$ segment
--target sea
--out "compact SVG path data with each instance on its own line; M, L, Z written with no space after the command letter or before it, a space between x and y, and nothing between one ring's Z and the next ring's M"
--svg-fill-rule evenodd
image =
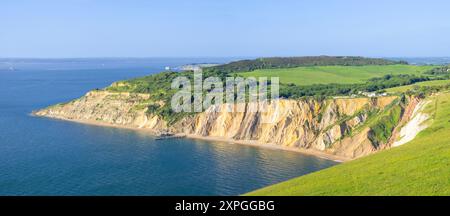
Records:
M46 118L30 116L32 111L57 103L69 101L83 95L89 90L106 87L115 81L148 75L186 64L225 63L239 58L130 58L60 59L19 59L5 58L0 60L0 195L238 195L338 164L336 162L294 152L219 142L204 141L188 139L157 140L147 132L89 125Z

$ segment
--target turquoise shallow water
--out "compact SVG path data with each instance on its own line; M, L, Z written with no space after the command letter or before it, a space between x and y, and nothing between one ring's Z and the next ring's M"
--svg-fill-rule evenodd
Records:
M41 62L37 60L32 64L2 60L0 64L0 195L238 195L268 185L334 165L335 162L291 152L267 149L224 143L181 139L156 141L146 133L137 131L94 126L43 118L32 117L28 114L33 110L76 98L92 89L109 85L113 81L144 75L162 70L166 65L175 66L196 61L200 63L213 60L185 59L151 59L137 64L131 61L117 60L105 63L104 60L90 60L86 62ZM14 70L10 70L10 65L14 65Z

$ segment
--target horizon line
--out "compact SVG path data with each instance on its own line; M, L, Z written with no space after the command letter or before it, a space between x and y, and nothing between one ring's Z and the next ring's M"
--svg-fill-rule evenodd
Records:
M93 56L89 57L0 57L0 59L30 59L41 60L64 59L141 59L162 58L171 59L188 58L249 58L247 59L256 58L274 58L278 57L282 58L297 57L319 57L323 56L334 57L354 57L377 58L450 58L450 54L449 56L375 56L353 55L275 55L271 56L158 56L136 57L131 56L117 57L105 57L100 56L94 57Z

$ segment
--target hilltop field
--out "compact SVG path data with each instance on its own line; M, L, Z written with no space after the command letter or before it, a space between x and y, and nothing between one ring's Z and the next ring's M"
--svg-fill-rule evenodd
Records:
M372 78L381 77L388 75L398 75L403 74L419 76L435 67L436 66L395 65L365 65L363 66L309 66L292 68L272 69L264 69L247 72L242 72L238 74L247 77L279 77L281 83L290 83L298 85L327 84L335 83L338 84L348 84L363 83Z

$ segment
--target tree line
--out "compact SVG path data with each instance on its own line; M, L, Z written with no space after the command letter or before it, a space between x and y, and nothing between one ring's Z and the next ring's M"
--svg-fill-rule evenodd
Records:
M281 57L259 58L252 60L244 60L232 62L227 64L204 68L204 70L209 71L219 71L225 73L240 72L244 72L251 71L259 69L266 69L289 68L304 66L352 66L375 65L384 65L405 64L409 64L405 61L394 61L385 59L375 58L369 58L354 56L309 56L305 57Z

